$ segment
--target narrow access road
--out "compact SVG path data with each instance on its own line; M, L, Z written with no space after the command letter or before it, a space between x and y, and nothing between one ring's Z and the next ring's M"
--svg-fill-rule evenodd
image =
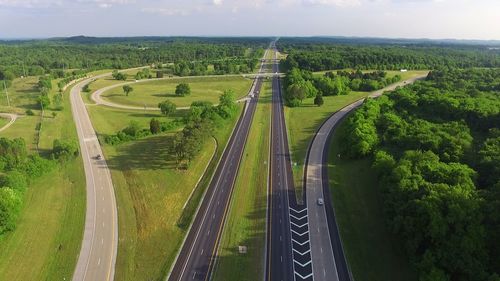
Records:
M0 127L0 132L1 132L5 130L11 126L17 119L19 116L17 114L7 113L0 113L0 117L3 118L9 119L10 121L1 128Z
M102 94L112 89L126 85L130 85L155 81L169 80L176 79L201 78L211 78L234 77L242 77L243 75L236 74L234 75L218 75L196 76L175 77L161 78L157 78L140 80L136 82L125 82L112 85L97 90L91 94L91 99L98 105L102 105L110 107L128 110L156 111L160 111L159 107L137 106L125 105L116 103L106 100L102 98ZM254 79L259 78L264 78L262 77L269 74L259 72L258 74L254 75ZM244 102L248 100L250 96L246 96L237 100L237 102ZM191 108L189 107L176 107L182 110ZM247 94L250 95L251 93Z
M72 112L78 135L81 154L84 166L86 181L86 213L83 239L77 264L73 276L73 281L81 281L86 280L90 281L97 280L108 281L113 280L116 260L118 240L118 229L116 201L110 171L108 167L81 95L82 88L94 79L110 75L109 73L86 79L78 83L71 89L70 98Z
M336 125L349 113L362 105L364 99L355 102L343 108L331 116L318 130L309 148L306 165L306 180L305 185L306 202L309 209L309 225L310 229L312 262L314 265L313 275L315 281L328 281L332 280L351 281L352 277L346 261L338 228L335 218L335 213L332 205L327 170L328 150L329 140ZM381 96L384 92L394 90L398 87L410 84L420 79L426 78L427 74L396 83L385 88L372 93L369 97L374 98ZM324 205L317 205L318 198L324 198Z
M238 121L214 174L200 205L186 238L169 275L167 280L209 280L211 276L217 257L218 247L223 230L235 182L238 172L242 156L253 118L262 84L262 78L257 76L250 90L249 99L246 103L242 115ZM262 72L262 63L260 69Z

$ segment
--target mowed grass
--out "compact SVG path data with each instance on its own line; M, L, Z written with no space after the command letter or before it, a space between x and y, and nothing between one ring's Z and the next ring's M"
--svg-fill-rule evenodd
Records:
M74 270L79 252L82 238L85 213L85 180L82 159L79 157L55 167L53 171L31 183L25 194L24 205L15 230L9 233L0 240L0 280L70 280ZM46 110L42 123L42 128L40 136L40 150L36 150L35 136L36 132L35 127L40 121L40 111L36 100L39 94L36 88L38 77L28 77L23 79L16 79L9 91L11 107L2 104L2 110L24 114L27 109L32 109L35 115L31 116L23 115L8 129L0 133L0 137L14 138L19 137L24 138L31 153L39 153L43 156L49 155L54 139L70 139L77 140L76 132L72 117L69 99L69 88L63 95L63 102L64 110L58 111L56 117L52 117L51 110ZM48 95L52 98L57 92L57 79L53 83L53 89Z
M186 229L180 227L176 224L183 213L183 207L208 165L215 165L221 154L223 149L236 122L236 117L216 132L218 147L212 139L206 142L200 154L191 163L187 170L178 170L169 151L173 134L149 137L144 139L116 146L104 145L104 151L110 167L118 205L119 237L118 253L115 276L115 280L160 280L165 277L172 264L186 234ZM210 162L215 151L217 151L215 161ZM93 120L94 124L99 124L100 120ZM202 186L197 188L206 188Z
M289 147L292 158L293 165L292 169L294 178L294 182L298 197L300 199L302 195L303 175L304 163L308 147L315 133L326 119L334 113L347 105L356 101L369 95L369 92L351 92L350 94L337 96L324 96L324 104L320 107L314 105L314 99L305 99L300 107L291 108L285 106L285 117L289 139Z
M4 127L5 125L9 123L10 119L8 118L4 118L0 116L0 129Z
M106 135L115 134L129 125L131 121L137 121L142 128L149 128L149 123L152 118L155 118L163 122L171 121L175 118L183 114L183 111L179 111L174 115L170 117L166 117L159 112L130 111L95 105L87 105L87 110L91 118L94 128L99 135Z
M258 280L263 276L266 217L267 190L269 147L270 113L271 91L269 82L265 82L255 114L239 171L228 215L220 244L216 270L214 276L214 280L235 280L246 281ZM238 245L248 246L248 254L239 254Z
M30 186L25 195L24 207L18 220L16 229L0 239L0 280L65 280L70 280L76 263L82 237L83 226L85 215L85 190L82 185L85 181L81 167L81 157L66 164L62 167L57 167L50 173L38 179Z
M350 144L341 142L342 137L346 132L346 127L344 123L335 130L330 147L328 162L328 175L335 213L348 263L356 281L376 281L399 280L411 281L417 280L416 275L412 270L408 259L403 250L403 244L392 234L387 226L384 214L380 188L377 183L378 179L374 171L371 167L371 160L367 158L359 160L351 160L338 157L342 147Z
M238 98L246 96L253 80L238 76L222 77L177 78L151 81L132 84L133 90L127 97L124 93L122 87L114 88L102 94L103 99L119 104L143 107L145 105L148 107L157 107L159 103L167 99L173 102L179 107L185 107L190 106L193 101L209 101L215 104L218 103L220 95L226 90L233 90ZM191 94L187 96L181 97L175 95L176 86L180 83L189 83L191 90Z

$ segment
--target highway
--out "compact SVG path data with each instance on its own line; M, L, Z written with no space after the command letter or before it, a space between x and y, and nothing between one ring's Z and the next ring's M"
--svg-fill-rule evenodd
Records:
M86 211L85 224L82 245L73 277L73 281L94 280L101 280L106 281L113 280L118 240L118 231L116 202L110 172L102 153L100 145L81 96L82 87L94 79L110 75L108 73L81 81L71 89L70 98L72 112L78 135L81 154L84 166L86 181ZM97 159L96 155L102 155L101 159Z
M209 185L182 247L172 268L168 276L168 280L209 280L216 262L218 247L223 230L234 185L237 176L240 163L249 132L256 106L262 84L262 78L255 78L249 93L250 98L246 101L244 110L241 117L238 121ZM260 71L261 73L264 65L261 64Z
M286 126L283 109L280 78L277 74L273 79L272 90L273 88L272 109L270 170L270 185L268 207L267 259L266 266L266 280L280 281L297 280L312 280L313 265L311 260L308 218L308 211L306 205L298 205L296 200L293 181ZM279 67L275 48L273 44L274 59L273 72L279 73Z
M319 281L335 280L348 281L353 280L346 261L331 199L328 177L327 161L329 140L336 125L348 114L363 104L364 99L355 102L341 109L326 120L316 133L308 151L306 166L305 186L306 192L306 201L309 208L309 226L311 230L311 246L312 262L314 265L314 280ZM427 74L396 83L391 85L383 89L373 92L369 97L374 98L378 97L387 91L392 91L397 87L407 85L412 83L427 76ZM325 205L321 206L317 204L317 198L324 198Z

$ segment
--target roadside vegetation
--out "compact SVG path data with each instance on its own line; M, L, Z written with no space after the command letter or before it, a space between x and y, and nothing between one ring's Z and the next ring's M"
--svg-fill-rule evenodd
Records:
M499 129L500 119L500 73L498 69L471 69L467 70L433 70L426 80L397 90L391 94L375 100L367 100L362 107L346 120L346 133L341 141L344 145L340 149L342 157L364 162L367 168L372 168L376 179L370 183L378 182L377 195L381 200L386 222L390 231L403 241L404 249L420 280L499 280L500 248L498 232L500 221L497 214L499 198L500 152Z
M344 251L348 265L353 275L354 280L365 281L375 281L398 280L416 281L418 279L403 248L403 242L389 230L386 224L386 215L383 211L383 203L376 173L371 166L370 159L349 159L342 155L345 144L343 140L348 133L346 122L342 122L335 130L330 144L328 158L328 176L335 214L336 221L338 225Z
M246 144L232 198L228 215L219 247L219 253L214 274L214 280L255 280L263 276L265 251L264 247L265 241L267 189L269 150L269 141L271 105L271 98L272 94L270 83L266 81L263 85L249 135L249 140ZM247 246L247 253L239 253L239 246Z
M119 208L118 212L120 237L115 277L120 280L155 279L164 278L168 272L180 247L196 208L206 187L232 131L241 111L241 107L235 103L235 93L227 89L219 98L217 107L206 101L195 101L189 110L175 110L166 114L159 113L155 114L127 111L90 105L88 107L93 123L99 135L111 171Z
M0 204L1 222L3 231L0 235L0 279L13 280L69 280L73 272L82 239L85 208L85 181L81 159L78 155L78 147L76 141L76 134L69 105L68 91L59 91L68 82L70 77L77 79L70 71L65 78L52 79L48 77L29 77L14 79L8 92L10 107L3 92L0 99L1 110L21 115L11 127L1 133L3 148L0 157L5 165L2 166L2 200ZM41 101L50 103L44 109L43 118L41 112Z

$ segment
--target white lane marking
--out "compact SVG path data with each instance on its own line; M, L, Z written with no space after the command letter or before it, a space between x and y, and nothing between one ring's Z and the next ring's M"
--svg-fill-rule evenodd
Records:
M303 280L308 278L314 274L312 273L311 273L305 276L303 276L299 273L295 271L296 276L297 274L302 280L303 278Z
M301 252L295 249L293 249L293 251L303 256L304 255L310 252L310 249L306 250L305 252Z
M201 254L202 256L204 252L204 248L203 250L202 248L200 256Z
M300 225L299 225L295 223L290 220L290 223L299 228L301 228L309 224L308 223L307 220L304 224Z
M310 241L308 238L305 242L301 243L297 241L292 238L291 240L296 243L300 245L300 246L304 246L303 245L310 242Z
M99 266L101 261L101 259L99 257L97 265Z
M303 267L307 266L309 264L313 262L310 260L303 264L299 262L296 260L293 261Z
M101 242L102 246L104 243L104 239L102 237Z

